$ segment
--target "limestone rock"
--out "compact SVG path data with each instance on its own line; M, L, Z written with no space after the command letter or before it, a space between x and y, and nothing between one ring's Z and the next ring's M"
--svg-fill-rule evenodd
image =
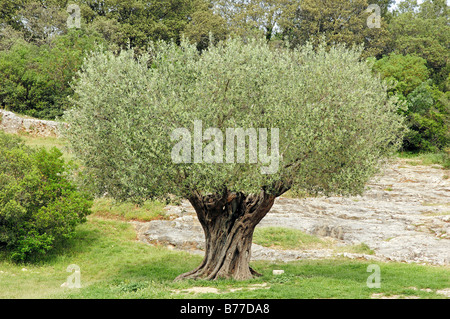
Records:
M16 134L21 133L27 133L33 136L46 137L52 136L57 137L61 136L61 127L67 124L59 122L54 121L34 119L22 117L17 115L12 112L7 111L0 109L0 129L8 133L12 133Z

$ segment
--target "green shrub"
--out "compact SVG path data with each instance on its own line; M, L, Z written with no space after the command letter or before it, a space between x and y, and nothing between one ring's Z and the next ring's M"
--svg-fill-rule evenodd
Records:
M450 122L450 95L439 90L438 88L429 77L430 73L426 65L426 60L418 56L412 55L390 54L377 61L374 61L373 70L381 75L385 80L394 81L395 85L391 92L397 94L398 97L406 102L407 110L399 110L399 112L405 115L409 129L404 138L402 150L411 151L440 152L450 144L450 132L449 128Z
M416 89L407 96L408 109L406 113L410 130L406 135L404 141L403 148L408 151L425 151L438 152L445 149L450 143L450 132L449 128L450 122L450 103L447 95L441 92L431 85L431 79L420 84Z
M62 115L64 110L70 106L67 97L73 94L70 83L74 74L81 66L85 53L95 48L99 39L88 35L79 30L71 30L68 34L56 37L51 44L39 46L22 41L18 41L8 50L0 51L0 107L7 108L12 111L39 118L52 119Z
M50 250L58 243L72 236L77 225L85 221L92 203L90 196L78 190L70 175L70 166L61 158L62 154L56 147L48 151L43 148L34 150L24 145L18 137L0 132L0 249L6 250L8 255L15 261L23 261L43 254Z
M424 81L428 80L429 74L426 64L426 60L418 56L412 55L403 55L394 53L385 56L374 63L373 68L383 78L389 81L391 80L395 81L395 92L404 96L406 96Z

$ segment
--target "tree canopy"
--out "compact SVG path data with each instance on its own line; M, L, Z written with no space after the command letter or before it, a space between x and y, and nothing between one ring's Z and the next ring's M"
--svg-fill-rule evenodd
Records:
M367 0L346 1L332 0L319 1L309 0L303 0L296 11L293 19L289 19L283 26L283 33L293 45L302 45L311 40L316 46L324 38L328 44L344 43L350 46L364 44L365 51L363 54L364 57L380 55L385 52L388 35L384 18L380 17L380 27L370 28L367 23L369 16L374 13L367 11L369 5Z
M67 113L66 119L73 125L69 136L78 153L95 172L102 186L121 197L134 197L143 192L151 196L162 189L186 196L193 188L216 193L225 187L238 191L256 191L263 186L270 186L280 180L292 179L291 187L330 192L354 193L361 190L381 155L391 148L399 128L400 118L391 113L398 107L392 98L387 98L386 89L372 73L365 62L358 62L359 51L347 51L339 45L327 53L323 45L317 54L311 46L290 52L285 50L271 51L266 44L253 40L247 45L242 45L238 39L208 48L201 56L193 46L184 43L180 49L172 44L158 44L151 58L145 55L135 63L130 51L116 56L110 53L96 53L85 64L75 87L75 108ZM226 128L279 128L279 170L273 174L260 174L262 164L231 163L216 157L214 161L223 165L211 165L207 163L173 163L170 150L174 145L170 140L171 132L178 128L185 128L194 133L195 120L202 122L203 129L216 128L225 134ZM152 68L146 67L150 58ZM212 145L203 141L204 147Z
M389 25L389 30L391 37L391 50L396 53L404 55L411 54L419 56L425 59L429 68L432 72L431 76L434 80L444 91L449 89L449 87L444 87L450 71L449 64L450 26L448 23L448 6L445 0L434 1L428 0L419 5L413 2L407 1L401 2L399 11L394 12L394 16Z

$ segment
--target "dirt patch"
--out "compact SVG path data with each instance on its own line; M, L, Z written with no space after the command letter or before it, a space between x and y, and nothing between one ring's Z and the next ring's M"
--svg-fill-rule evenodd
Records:
M197 294L212 293L217 294L234 292L243 290L246 291L250 291L260 289L270 289L266 282L261 284L255 284L244 287L236 287L223 290L220 290L216 288L212 287L193 287L185 289L177 290L172 290L172 294L189 293Z
M415 296L397 295L386 295L382 293L375 293L371 295L371 299L420 299L420 297L419 296Z
M444 288L446 289L437 290L436 293L439 294L446 296L448 298L450 298L450 288Z

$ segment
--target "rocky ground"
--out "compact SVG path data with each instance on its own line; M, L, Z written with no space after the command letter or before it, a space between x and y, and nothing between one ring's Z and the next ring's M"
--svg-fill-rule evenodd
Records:
M299 229L304 232L321 237L333 238L334 246L350 246L363 243L370 247L375 253L371 255L339 252L335 248L299 250L279 250L252 244L252 259L287 261L302 259L328 258L339 255L350 258L361 258L388 261L412 262L439 265L450 265L450 171L441 169L438 165L430 166L409 165L406 160L400 160L386 168L383 174L373 179L368 185L368 189L362 196L350 197L325 197L298 199L281 197L277 199L272 209L258 227L274 226ZM192 207L187 201L183 201L180 206L171 206L165 207L172 220L158 220L144 223L134 222L140 240L152 244L163 244L172 249L180 249L201 254L204 245L203 232Z
M17 134L22 133L28 134L32 136L47 137L59 137L61 134L61 128L66 125L62 122L53 121L36 119L17 115L15 113L1 109L0 110L0 129L7 133Z

